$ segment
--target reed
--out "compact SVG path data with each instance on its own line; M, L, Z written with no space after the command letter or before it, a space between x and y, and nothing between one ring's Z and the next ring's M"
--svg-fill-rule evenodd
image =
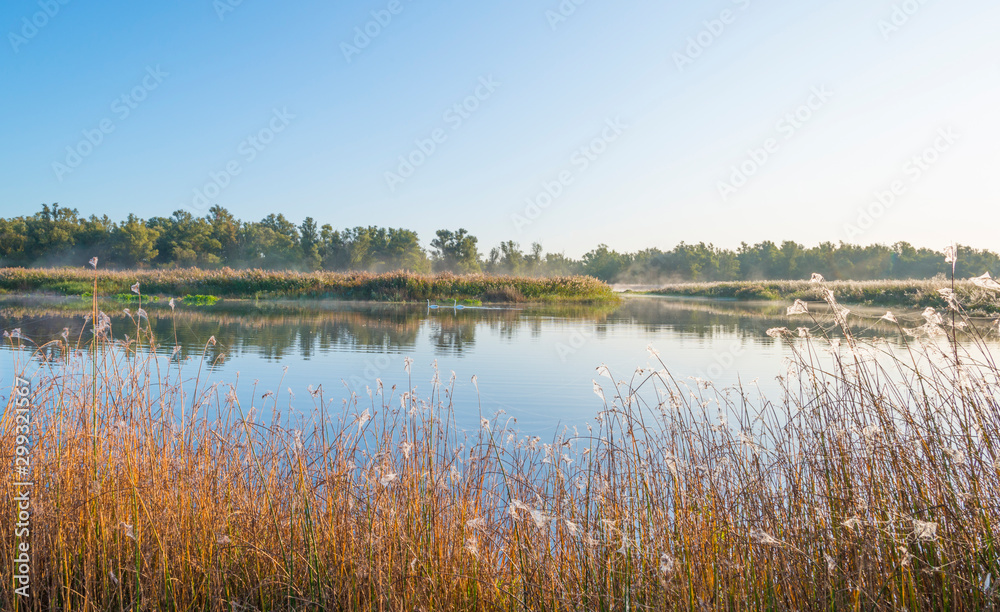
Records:
M937 290L947 284L940 280L883 280L879 281L827 281L822 288L809 281L746 281L669 284L648 293L657 295L755 300L823 300L823 289L829 288L834 291L840 301L846 303L895 308L942 308L947 306L947 302ZM1000 307L993 292L975 284L971 280L955 281L955 291L967 312L971 314L995 314L1000 312Z
M296 423L275 394L211 379L206 370L166 360L144 317L134 318L127 342L113 341L100 312L89 326L39 347L15 333L14 370L32 380L35 419L33 512L34 598L17 600L6 586L0 592L3 610L484 610L801 609L931 610L986 609L997 605L1000 439L1000 373L976 327L956 331L964 316L927 312L925 327L905 335L904 349L854 338L836 301L827 294L836 319L832 325L796 305L801 331L769 330L793 350L781 398L762 398L753 384L728 390L671 376L650 346L651 365L626 374L598 367L594 389L601 411L590 421L545 440L521 433L503 414L485 415L473 431L458 430L450 390L455 381L438 379L423 397L373 381L370 394L334 406L322 387L308 389L316 410ZM12 585L13 510L10 465L13 432L9 405L2 425L0 481L8 493L0 503L0 583Z
M375 301L420 302L427 300L478 300L483 302L566 301L614 301L618 299L606 283L587 276L557 277L520 277L496 275L424 275L406 272L375 273L289 272L240 269L205 270L193 268L187 269L125 271L101 271L96 274L97 290L102 295L128 294L130 286L138 280L148 295L210 295L223 298L325 298ZM95 279L93 274L85 270L72 268L46 269L0 268L0 291L22 293L53 293L65 295L79 295L90 291Z

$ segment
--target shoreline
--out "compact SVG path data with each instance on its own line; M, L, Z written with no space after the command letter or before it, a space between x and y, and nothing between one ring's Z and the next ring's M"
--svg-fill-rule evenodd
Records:
M919 309L927 308L946 309L949 303L939 290L952 288L951 280L932 280L882 281L827 281L820 283L805 281L734 281L666 284L655 290L641 291L626 291L622 295L638 295L725 300L745 302L754 301L792 301L799 299L808 302L824 302L824 290L830 289L839 303L871 307ZM967 280L955 280L954 292L968 315L986 316L1000 313L1000 294L982 288Z
M462 305L548 303L556 302L581 303L614 303L622 299L608 284L587 276L551 277L527 277L447 274L427 275L403 272L373 273L289 272L223 269L217 270L186 269L166 270L91 271L82 269L46 269L0 268L0 295L21 297L42 296L91 296L96 282L98 299L108 299L133 295L130 289L137 281L143 297L176 298L187 296L209 296L222 299L263 300L329 300L419 304L427 301L444 303L456 300Z

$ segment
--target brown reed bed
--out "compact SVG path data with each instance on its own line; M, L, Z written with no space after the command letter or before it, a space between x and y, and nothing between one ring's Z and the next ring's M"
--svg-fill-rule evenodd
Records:
M840 325L828 328L797 304L803 327L797 332L773 329L793 349L781 397L763 398L753 383L732 390L672 377L650 346L651 365L627 374L598 368L594 390L604 408L590 421L545 440L520 433L504 415L486 415L475 431L458 430L450 392L451 381L440 381L423 397L373 381L370 395L332 406L321 388L310 389L316 408L311 421L289 427L275 396L207 380L197 363L184 369L153 356L156 346L141 318L127 343L109 341L107 319L97 312L94 340L83 346L93 324L39 351L25 338L9 339L30 349L15 353L14 370L33 382L32 599L17 599L7 587L0 589L0 608L7 610L821 610L978 610L997 606L1000 553L997 548L1000 409L997 392L1000 376L980 329L957 330L963 314L926 312L926 326L903 331L905 349L858 341L843 324L847 315L828 294ZM15 538L11 456L15 433L9 403L0 435L0 480L7 493L0 504L0 583L11 586Z
M0 291L19 293L50 293L64 295L78 295L90 292L96 280L97 293L104 295L128 294L130 286L138 280L145 294L174 296L207 295L225 298L318 298L373 301L422 302L426 300L478 300L484 302L570 301L594 302L614 301L618 299L609 285L590 276L530 277L495 275L425 275L401 271L382 273L354 272L350 273L274 271L224 268L216 270L190 269L102 271L93 272L80 268L30 269L22 268L0 268Z

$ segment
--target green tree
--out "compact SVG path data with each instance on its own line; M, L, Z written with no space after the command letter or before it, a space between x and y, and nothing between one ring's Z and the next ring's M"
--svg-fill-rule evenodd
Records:
M157 230L149 227L140 219L133 214L129 214L127 220L113 229L111 233L111 255L117 266L130 267L149 264L158 256L156 245L159 234Z
M615 280L620 274L628 268L633 258L627 254L621 254L608 248L606 244L601 244L595 249L583 255L583 267L584 273L608 282Z
M739 268L741 272L741 277L745 280L758 280L778 278L776 270L779 266L780 252L777 246L771 241L765 241L752 246L744 242L738 250Z
M349 267L350 261L350 255L348 246L344 236L340 231L333 230L332 226L328 224L324 224L321 229L320 234L319 252L321 260L321 265L324 270L345 270Z
M322 261L320 253L320 238L318 226L312 217L306 217L299 227L300 245L303 267L309 270L315 270L321 267Z
M194 217L191 213L183 210L176 210L170 218L157 217L149 220L146 225L158 234L156 249L158 253L157 262L166 265L185 267L217 267L221 262L221 243L212 236L213 228L207 219Z
M525 255L520 249L519 243L509 240L501 243L498 247L491 249L489 259L486 267L488 272L494 274L508 274L515 275L523 273L525 266Z
M79 229L78 210L62 207L55 203L51 207L46 204L42 204L42 210L26 220L26 242L25 255L33 260L32 263L43 264L51 264L67 256L76 242Z
M263 255L260 262L265 267L271 269L288 269L300 267L302 259L299 244L300 238L298 228L281 213L276 214L272 213L256 224L256 238L254 243Z
M243 226L240 239L242 255L241 260L247 265L271 269L290 269L299 267L302 261L299 240L298 228L281 214L271 214L258 223L250 223Z
M92 215L87 219L79 219L74 248L70 252L74 260L84 262L95 256L105 260L111 259L113 234L117 227L116 223L106 215L99 217ZM118 262L110 261L117 266L123 265Z
M383 265L385 269L394 270L402 270L424 273L431 271L431 264L424 249L420 245L419 238L416 232L400 228L390 228L384 234L384 242L381 246Z
M566 276L579 274L583 273L582 266L580 262L567 257L562 253L546 253L544 260L543 268L545 274L551 276Z
M375 257L372 233L369 228L357 227L353 229L345 231L348 239L349 267L350 270L362 271L371 269L374 265L376 261Z
M9 219L0 219L0 263L7 266L20 265L25 265L28 261L29 256L27 252L28 245L27 234L27 224L23 216Z
M538 276L542 274L543 252L543 248L540 243L534 242L531 246L531 251L524 256L523 265L523 273L533 276Z
M211 238L219 244L219 256L222 262L228 265L235 265L240 263L240 245L241 223L226 208L216 205L209 209L209 213L206 218L211 226Z
M435 237L431 242L433 267L435 271L444 271L462 273L477 273L481 271L480 256L478 248L478 239L466 231L463 227L454 232L447 230L438 230Z

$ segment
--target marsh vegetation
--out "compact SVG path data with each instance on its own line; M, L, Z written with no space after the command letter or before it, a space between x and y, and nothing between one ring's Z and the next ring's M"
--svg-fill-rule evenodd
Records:
M201 383L202 366L162 360L147 317L130 318L128 341L112 341L110 318L99 310L84 328L49 343L50 356L37 365L38 349L20 333L10 335L16 371L34 380L35 564L33 610L93 606L103 609L528 609L532 610L746 608L982 609L995 604L1000 558L995 544L1000 480L998 376L982 327L973 325L956 300L952 312L925 311L921 327L901 329L904 345L856 337L833 293L825 293L833 324L801 304L792 307L800 328L766 330L793 350L779 397L763 397L754 384L725 389L672 376L651 345L651 365L628 373L598 367L593 389L602 408L593 418L544 440L518 429L504 414L482 414L478 428L457 427L452 379L439 376L424 393L371 381L370 392L333 405L321 386L309 389L315 408L307 419L290 422L276 396L239 383ZM8 556L15 541L11 520L3 520L0 532ZM2 428L3 449L13 448L9 408ZM2 514L13 516L12 495L6 495ZM9 585L11 562L6 559L0 577ZM9 456L0 475L10 488ZM14 609L7 591L0 606Z
M197 294L220 298L321 298L365 301L424 302L428 300L470 300L474 302L576 301L587 302L613 301L617 299L609 285L592 277L517 277L497 275L425 275L407 272L357 273L267 271L259 269L237 270L225 268L218 270L186 269L91 272L70 268L46 269L2 268L0 272L0 291L17 294L46 293L61 295L79 295L92 294L96 282L97 295L129 295L131 286L138 281L143 292L155 296L164 295L183 296L187 294L197 302Z

